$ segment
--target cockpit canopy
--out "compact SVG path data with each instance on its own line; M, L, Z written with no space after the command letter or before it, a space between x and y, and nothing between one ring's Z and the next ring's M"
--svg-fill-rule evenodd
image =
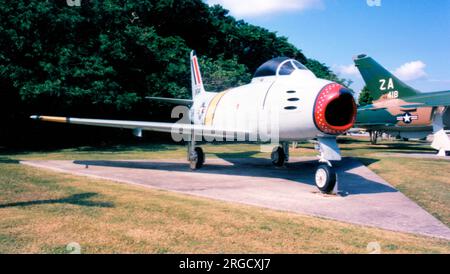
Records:
M282 75L289 75L296 70L308 70L306 67L296 60L285 57L279 57L270 60L261 65L256 71L253 78L264 77Z

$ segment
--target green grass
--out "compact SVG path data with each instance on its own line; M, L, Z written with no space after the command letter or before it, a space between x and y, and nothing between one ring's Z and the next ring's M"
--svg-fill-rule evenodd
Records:
M410 154L411 153L436 153L427 142L384 141L377 145L372 145L364 138L340 138L341 148L344 157L353 157L359 160L373 171L383 178L411 199L417 203L448 226L450 226L450 161L444 160L420 158L404 158L398 157L398 153ZM309 144L300 145L301 150L313 153L313 146ZM393 153L393 157L388 155Z
M66 247L69 242L79 242L82 253L209 253L250 253L257 252L280 253L365 253L368 242L379 242L384 253L450 253L450 243L445 241L348 224L317 218L200 198L106 181L51 172L20 165L17 160L35 159L142 159L185 158L185 147L170 145L144 146L121 146L97 149L89 147L54 151L9 153L0 154L0 253L68 253ZM402 143L384 143L376 148L361 139L341 139L344 155L357 157L368 166L449 226L450 186L450 162L431 160L392 158L378 154L398 150L406 152L422 151L428 149L419 143L409 147ZM260 153L257 145L228 144L224 145L205 145L204 149L209 153L208 157L268 157L268 153ZM315 155L311 144L301 144L299 149L294 151L293 155Z

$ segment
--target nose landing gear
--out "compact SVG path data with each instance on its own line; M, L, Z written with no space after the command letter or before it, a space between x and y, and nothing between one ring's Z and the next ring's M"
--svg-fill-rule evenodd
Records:
M316 171L315 176L315 182L317 187L322 193L326 193L328 194L332 193L336 185L337 178L336 173L333 167L331 167L327 164L320 164Z
M319 165L316 171L315 176L315 183L317 187L322 193L329 194L337 194L338 191L337 188L338 177L335 170L330 161L341 161L341 156L340 151L335 138L325 137L320 137L317 144L316 149L320 152L319 159Z

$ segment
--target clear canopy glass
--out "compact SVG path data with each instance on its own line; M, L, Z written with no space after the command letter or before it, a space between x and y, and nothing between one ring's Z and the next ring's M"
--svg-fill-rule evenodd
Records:
M308 70L305 66L296 60L285 57L279 57L270 60L261 65L256 71L253 78L281 75L290 75L293 71L298 70Z

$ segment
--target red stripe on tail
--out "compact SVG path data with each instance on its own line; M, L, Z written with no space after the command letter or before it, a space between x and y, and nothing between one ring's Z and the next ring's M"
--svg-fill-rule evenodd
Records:
M194 55L193 59L195 74L197 83L196 83L197 85L201 84L201 80L198 66L197 57L195 56Z

